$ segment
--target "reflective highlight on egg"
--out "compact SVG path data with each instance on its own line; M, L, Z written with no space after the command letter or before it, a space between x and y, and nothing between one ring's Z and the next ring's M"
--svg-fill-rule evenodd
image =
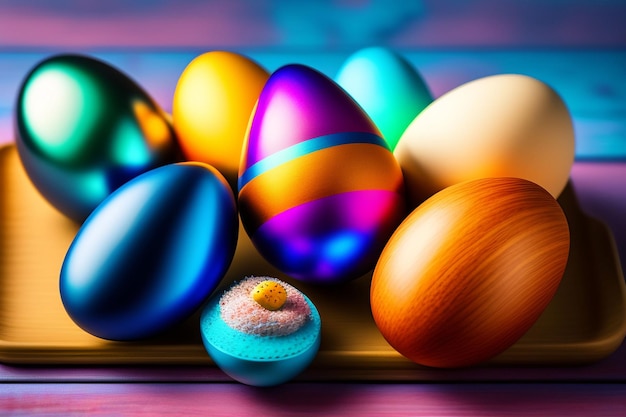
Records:
M392 347L412 361L426 366L450 368L475 365L491 358L513 345L537 320L552 299L560 283L567 264L570 241L568 222L559 204L546 190L532 182L517 178L487 178L462 183L446 188L425 201L404 220L390 239L382 253L373 274L370 296L372 315L379 330Z
M222 172L235 190L241 155L241 150L250 115L263 86L269 77L269 73L257 63L244 55L226 51L211 51L198 56L186 67L179 79L174 93L172 113L174 126L186 159L209 163Z
M384 244L404 214L404 185L400 168L377 128L363 111L344 91L325 75L303 65L288 65L274 72L262 91L245 140L239 179L239 203L242 222L251 239L261 254L278 269L296 279L318 283L333 283L355 278L371 270Z
M370 47L359 50L347 58L337 74L336 81L342 87L358 102L372 119L393 151L406 128L421 111L433 101L433 97L418 70L401 55L390 49L383 47Z
M21 160L32 182L45 198L62 213L81 223L105 197L127 181L146 171L177 160L179 152L173 131L165 113L143 89L121 72L105 63L90 57L77 55L58 55L45 59L33 68L25 78L18 94L15 113L16 141Z
M234 196L226 181L216 169L206 164L188 162L160 167L135 178L110 195L83 224L67 252L60 275L60 292L64 307L72 319L84 330L98 337L114 340L136 340L154 335L178 323L194 312L216 287L226 272L233 257L237 240L238 220Z

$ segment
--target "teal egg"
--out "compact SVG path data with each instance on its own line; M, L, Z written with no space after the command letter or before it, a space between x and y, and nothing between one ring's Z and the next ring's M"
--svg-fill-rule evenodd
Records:
M433 101L433 97L421 75L415 67L399 54L387 48L381 47L371 47L360 50L348 57L340 69L335 80L342 87L350 94L372 119L393 151L403 132L416 116Z
M20 87L15 108L15 125L17 149L28 176L42 195L59 211L81 223L105 197L132 178L153 168L177 161L179 153L174 133L167 115L143 89L126 75L104 62L87 56L75 55L56 55L43 60L28 73Z
M228 300L227 293L238 286L248 289L267 277L249 277L236 283L220 294L214 295L203 308L200 320L200 331L203 343L210 357L221 370L234 379L245 384L255 386L274 386L290 381L304 371L316 357L321 341L321 316L311 300L295 288L282 282L288 295L287 303L281 308L293 311L295 303L288 300L298 291L302 302L308 305L309 312L308 317L301 326L287 334L267 334L262 330L250 333L231 327L223 310L232 307L232 300ZM239 310L235 316L241 319L246 316L251 322L245 327L257 329L274 329L286 324L285 317L289 312L277 310L265 315L246 303L239 302L237 306ZM256 303L249 300L250 305Z

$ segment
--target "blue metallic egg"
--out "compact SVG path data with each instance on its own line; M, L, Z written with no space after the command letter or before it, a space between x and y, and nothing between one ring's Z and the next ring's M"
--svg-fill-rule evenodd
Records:
M233 258L238 237L238 219L235 199L228 183L216 169L204 163L186 162L160 167L139 176L122 186L99 205L83 224L69 248L62 266L60 276L60 295L66 311L78 326L95 336L112 340L136 340L152 336L180 322L194 312L215 289L225 274Z
M144 90L126 75L106 63L87 56L75 55L58 55L47 58L35 66L26 76L19 90L15 110L16 145L25 170L38 191L59 211L78 222L82 222L101 201L125 182L151 169L180 160L180 151L168 116Z

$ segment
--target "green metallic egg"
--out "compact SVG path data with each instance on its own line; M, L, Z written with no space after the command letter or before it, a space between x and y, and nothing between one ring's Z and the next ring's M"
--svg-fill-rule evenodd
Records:
M178 161L180 153L169 117L143 89L122 72L99 60L82 55L57 55L44 60L34 67L24 80L19 91L15 111L15 125L17 149L25 169L34 185L45 198L62 213L81 223L105 197L129 180L153 168Z

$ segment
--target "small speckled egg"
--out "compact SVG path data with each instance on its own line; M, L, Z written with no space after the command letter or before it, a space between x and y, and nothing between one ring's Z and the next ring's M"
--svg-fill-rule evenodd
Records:
M560 283L568 260L570 240L568 222L559 204L546 190L532 182L517 178L485 178L462 183L446 188L425 201L404 220L389 240L374 270L370 292L371 309L376 325L392 347L412 361L426 366L448 368L474 365L490 359L515 343L536 321L552 299Z
M60 274L60 293L65 310L78 326L98 337L114 340L136 340L152 336L180 322L196 310L209 296L224 276L234 255L239 225L234 195L223 176L214 168L204 163L188 162L160 167L139 176L122 186L97 207L80 228L65 257Z
M372 119L380 130L393 151L406 128L421 111L433 101L433 97L423 79L415 67L402 56L390 49L382 47L371 47L360 50L348 57L335 78L338 84L342 87L359 103Z
M213 51L202 54L191 61L180 76L174 93L172 110L173 124L186 159L209 163L220 171L234 188L236 187L242 145L247 125L253 108L262 88L269 76L268 72L258 64L245 56L233 52L223 51Z
M265 309L274 311L280 309L286 301L287 295L285 288L278 282L274 280L267 280L260 283L252 290L251 295L254 300Z
M87 56L73 55L58 55L46 59L35 66L25 78L19 91L15 111L16 142L21 160L30 179L41 194L59 211L78 222L82 222L110 193L129 180L149 170L178 160L179 152L174 133L167 116L146 92L123 73L103 62Z
M293 379L309 366L317 354L321 338L321 318L316 308L309 298L291 285L273 278L252 276L235 283L223 292L212 297L202 311L200 326L203 343L209 355L218 367L234 379L245 384L257 386L269 386L278 385ZM268 309L256 301L253 296L259 286L269 289L276 284L285 290L286 298L284 303L280 308Z
M468 180L489 177L519 177L535 182L550 192L555 198L559 196L567 183L574 158L575 147L573 121L565 104L556 91L542 81L523 75L503 74L478 79L462 85L438 98L419 114L408 127L402 136L394 152L403 170L410 207L415 207L431 195L448 186Z
M356 278L371 270L386 241L405 214L404 187L401 169L377 128L360 107L332 80L314 69L301 65L287 65L274 72L262 91L245 140L239 179L239 203L241 219L247 233L262 256L283 273L300 280L316 283L335 283Z

